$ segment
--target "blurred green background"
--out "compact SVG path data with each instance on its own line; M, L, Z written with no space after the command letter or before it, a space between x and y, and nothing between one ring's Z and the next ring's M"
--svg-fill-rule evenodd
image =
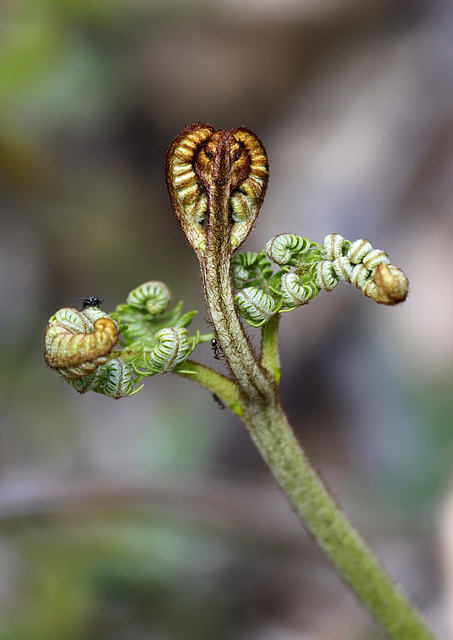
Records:
M171 211L162 171L166 149L185 124L205 120L219 129L247 125L263 139L272 165L268 196L246 249L258 252L273 235L289 231L319 242L332 231L351 239L367 238L407 272L412 286L407 304L394 310L380 307L343 285L282 320L283 397L299 436L332 490L392 572L446 638L453 638L453 520L451 514L453 299L450 280L453 233L453 5L446 0L222 0L3 0L0 6L0 310L1 325L0 534L0 639L11 640L362 640L382 637L298 524L236 419L217 408L208 392L172 375L154 377L137 396L117 401L93 394L81 397L44 367L43 332L50 315L79 296L102 295L106 312L125 300L129 291L148 279L164 280L187 309L200 309L194 328L207 331L197 264ZM217 367L208 344L194 354Z

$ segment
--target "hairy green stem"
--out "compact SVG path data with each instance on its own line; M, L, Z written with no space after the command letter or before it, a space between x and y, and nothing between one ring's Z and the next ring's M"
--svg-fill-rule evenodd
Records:
M281 376L279 349L278 331L280 318L280 314L276 314L269 319L262 328L261 356L260 359L261 364L272 376L276 383L279 383Z
M187 360L176 367L172 372L197 382L217 396L217 399L230 408L236 415L243 416L243 409L238 387L236 383L231 379L207 366L197 362Z
M343 578L382 626L394 640L436 640L433 634L399 588L389 577L376 558L336 504L300 446L279 403L265 406L247 402L243 420L250 435L294 509Z

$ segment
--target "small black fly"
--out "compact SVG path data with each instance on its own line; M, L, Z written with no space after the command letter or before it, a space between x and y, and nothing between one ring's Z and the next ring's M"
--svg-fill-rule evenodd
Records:
M83 300L83 304L82 309L83 310L87 307L99 307L104 301L104 299L96 296L89 296L91 297L83 298L74 298L78 300Z

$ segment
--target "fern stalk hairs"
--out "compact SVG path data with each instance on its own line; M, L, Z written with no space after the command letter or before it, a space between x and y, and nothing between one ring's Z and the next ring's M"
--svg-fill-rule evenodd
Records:
M158 281L145 282L130 293L126 302L108 315L91 305L81 311L64 307L50 319L45 338L47 364L81 393L92 391L117 398L136 394L144 378L168 371L197 382L214 394L220 405L229 407L242 421L293 508L343 578L393 640L436 640L424 621L387 574L333 500L294 435L280 402L280 365L278 345L279 317L313 300L323 290L330 291L341 281L352 284L373 301L390 307L406 300L409 282L403 272L391 263L387 255L364 240L350 241L335 233L325 237L322 245L297 235L281 234L271 239L260 253L238 253L238 249L250 233L266 193L269 172L266 152L260 139L246 128L217 131L203 122L186 127L170 145L166 162L167 187L178 221L198 260L213 333L189 335L188 329L196 311L183 312L181 302L170 309L171 294L166 284ZM212 342L215 358L222 356L230 372L227 376L191 358L198 343ZM257 355L244 329L244 322L262 330L261 352Z

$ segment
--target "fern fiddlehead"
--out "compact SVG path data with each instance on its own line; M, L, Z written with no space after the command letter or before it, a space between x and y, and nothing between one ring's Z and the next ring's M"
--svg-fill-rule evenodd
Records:
M321 251L326 260L321 260L317 266L317 279L321 288L329 289L334 287L341 280L351 283L358 288L368 297L378 303L390 306L401 303L406 299L408 291L408 279L402 271L390 263L387 254L381 250L374 249L368 240L357 240L351 243L338 234L331 234L324 239Z
M75 380L91 373L99 366L107 361L107 357L117 343L119 336L118 325L103 312L93 306L80 311L70 308L60 309L50 320L45 335L45 360L49 367L53 368L63 377L68 380Z
M171 371L186 360L197 344L212 339L212 334L188 336L187 327L197 312L182 313L182 302L173 309L166 311L172 296L169 288L161 281L148 281L129 293L126 304L118 306L116 311L109 316L95 306L85 305L82 311L70 308L60 309L49 321L45 336L45 359L47 364L81 393L92 391L116 398L132 395L143 387L135 387L142 378ZM119 341L120 331L123 339L123 349L113 350Z
M265 250L268 257L275 263L279 265L285 265L298 266L300 256L309 250L318 246L305 238L292 234L281 234L271 239L266 245Z
M276 302L273 297L258 287L244 287L235 297L236 307L241 316L252 326L257 327L261 326L273 316L276 310Z
M239 314L252 326L262 326L275 314L290 311L311 301L321 290L330 291L341 281L351 283L368 297L381 304L391 306L404 301L408 290L408 280L402 271L390 263L387 253L373 248L368 240L348 241L338 234L327 235L322 245L293 234L282 234L271 239L261 254L247 253L235 255L232 262L233 286L239 290L235 300ZM274 272L268 259L280 267L280 271Z
M171 299L171 293L169 288L163 283L159 281L148 281L130 292L127 298L127 304L128 304L134 307L146 309L146 310L150 316L155 316L164 312L167 308Z
M119 357L110 360L105 364L99 367L93 373L78 379L69 381L72 386L81 394L92 391L117 399L133 395L140 390L143 386L135 387L139 380L133 377L134 373L134 368Z
M143 360L151 372L167 373L172 370L186 359L193 350L198 342L197 337L189 339L187 330L183 328L171 327L167 327L158 331L155 336L155 344L153 349L143 351Z

